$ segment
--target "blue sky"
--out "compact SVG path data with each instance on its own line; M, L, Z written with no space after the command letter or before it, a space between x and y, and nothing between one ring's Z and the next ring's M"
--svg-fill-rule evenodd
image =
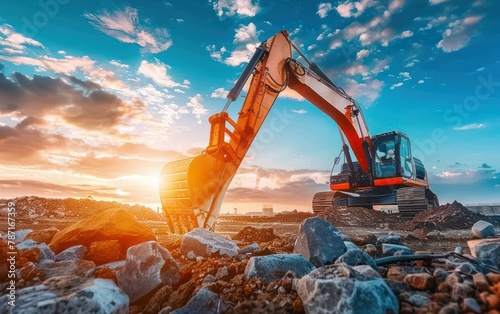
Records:
M359 102L372 135L398 129L411 137L414 156L421 158L427 167L431 186L442 202L482 203L500 201L500 40L498 19L500 3L492 0L457 1L451 0L372 0L323 2L231 0L189 1L98 1L44 0L0 2L0 197L31 195L58 197L85 197L151 204L158 204L157 176L165 162L198 154L207 144L209 128L208 117L222 109L225 95L240 74L258 44L283 29L289 30L293 41L338 84ZM341 147L337 126L314 106L293 93L286 91L279 98L227 193L225 206L231 208L237 203L275 203L277 207L307 209L315 192L325 190L332 163ZM242 99L232 104L229 111L235 119ZM283 124L279 131L270 127L273 120Z

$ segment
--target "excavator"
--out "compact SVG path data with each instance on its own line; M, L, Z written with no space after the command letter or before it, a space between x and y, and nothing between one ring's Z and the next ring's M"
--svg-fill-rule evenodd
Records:
M378 209L390 208L404 215L412 216L421 211L438 205L438 198L429 188L427 173L421 161L412 156L409 138L404 133L393 131L371 136L360 107L343 89L335 85L318 65L310 61L291 40L288 32L283 30L265 41L258 47L234 86L227 95L227 101L222 111L209 117L210 129L208 147L198 156L168 163L163 168L160 175L160 197L169 230L173 233L184 233L198 227L213 229L217 220L225 192L278 96L289 86L335 121L338 126L343 145L341 152L334 162L334 168L339 163L341 154L344 160L339 173L334 173L333 167L329 182L330 191L320 192L313 197L312 208L314 212L319 212L331 206L364 207ZM237 119L233 120L227 112L229 105L236 100L248 79L251 79L247 93ZM307 62L307 67L292 58L293 49Z

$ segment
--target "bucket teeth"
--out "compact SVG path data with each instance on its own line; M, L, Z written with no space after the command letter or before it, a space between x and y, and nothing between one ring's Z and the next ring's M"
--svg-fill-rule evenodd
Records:
M189 166L194 158L190 158L169 163L164 167L161 173L161 178L160 193L163 211L166 217L168 228L171 233L185 233L199 226L197 220L188 185L188 176Z

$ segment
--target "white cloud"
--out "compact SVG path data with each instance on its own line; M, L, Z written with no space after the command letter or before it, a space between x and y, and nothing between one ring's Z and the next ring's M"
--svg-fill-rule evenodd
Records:
M431 5L435 5L449 1L450 0L429 0L429 2Z
M212 92L211 97L214 98L226 98L229 92L227 91L223 88L217 88L216 90Z
M411 78L411 77L409 73L410 72L400 72L399 75L404 78L404 81L412 79Z
M389 10L390 12L394 12L402 8L405 4L405 0L392 0L389 5L388 11Z
M219 49L217 49L215 45L210 45L206 47L206 50L210 52L210 57L214 60L221 62L223 61L223 54L228 51L226 49L224 46Z
M307 110L305 109L298 109L300 110L291 109L291 112L301 115L307 113Z
M487 125L485 124L479 123L471 123L473 124L469 124L459 127L455 127L454 130L463 131L477 129L485 128Z
M424 82L424 80L420 80L419 79L418 84L423 84Z
M475 35L477 27L477 23L482 19L482 16L472 15L456 21L448 24L449 28L445 30L443 34L443 38L436 46L441 49L445 52L451 52L459 50L467 46L471 38Z
M105 11L100 14L85 13L84 16L88 19L92 25L104 33L122 42L129 43L135 43L142 47L143 52L158 53L167 50L172 44L168 30L163 28L153 28L146 26L140 24L137 10L130 7L126 7L122 10L117 10L111 13Z
M385 71L389 69L390 67L389 65L392 60L392 57L388 57L386 58L381 60L377 60L375 65L373 66L372 67L371 73L373 74L377 74Z
M231 16L238 15L242 17L254 17L259 10L258 4L253 4L251 0L220 0L216 1L209 0L210 3L212 3L213 7L219 17L224 16L222 15Z
M352 15L351 11L354 9L354 4L350 2L346 2L339 5L338 5L336 9L340 16L347 18L351 17Z
M156 59L156 63L150 63L145 60L142 61L138 70L138 73L143 75L153 80L157 85L165 87L179 87L177 86L186 87L181 84L174 81L167 73L167 69L171 67L163 63Z
M356 2L346 1L337 6L336 9L339 14L340 15L345 18L354 17L358 17L364 13L366 9L373 6L377 4L377 1L373 0L361 0Z
M346 92L352 97L358 101L358 103L367 107L369 106L378 99L381 90L384 84L383 82L377 79L371 80L367 80L362 83L359 83L352 79L347 79L346 81L347 85Z
M399 82L394 84L389 88L393 90L394 89L403 85L403 83L401 82Z
M420 32L421 31L429 30L445 22L448 18L445 16L439 16L438 18L434 18L424 27L419 28Z
M320 17L321 18L325 18L328 14L329 11L332 10L332 6L331 3L321 3L318 5L318 9L317 13Z
M243 63L248 62L255 52L256 47L259 45L258 32L254 23L250 23L247 25L240 25L240 28L236 29L236 33L233 41L238 47L233 51L232 51L230 56L224 60L224 64L225 63L232 66L237 66Z
M415 34L410 30L407 30L403 31L399 37L402 38L407 38L412 36Z
M367 76L369 72L367 67L363 65L359 64L353 64L353 65L348 67L344 72L347 74L352 76L357 75Z
M23 52L26 47L26 45L38 47L44 47L41 43L31 38L25 37L22 33L17 33L11 25L7 24L2 24L0 27L0 34L3 34L5 36L4 38L0 37L0 45L10 48L11 49L3 49L7 52L10 51L16 53Z
M360 41L363 46L367 46L375 43L376 42L380 42L382 46L388 46L389 41L390 41L396 37L396 36L393 29L389 28L386 28L381 31L378 31L372 30L362 33L359 38Z
M370 54L370 51L366 49L363 49L359 51L356 55L356 60L358 60L362 59L366 57Z
M208 112L201 103L203 99L201 95L197 93L194 97L190 97L189 99L190 101L186 104L190 109L191 107L191 112L196 118L197 119L197 123L201 123L201 117L206 115Z
M123 68L127 68L128 70L129 66L129 65L121 63L115 60L111 60L113 61L108 62L112 65Z
M63 59L59 59L43 56L36 59L30 57L20 56L4 56L0 55L0 60L5 60L13 63L17 65L26 65L33 66L37 72L46 71L51 71L62 74L71 75L80 70L86 75L88 79L100 84L106 87L118 89L124 88L125 84L115 76L113 72L105 70L96 66L96 62L87 56L80 57L76 57L65 55Z

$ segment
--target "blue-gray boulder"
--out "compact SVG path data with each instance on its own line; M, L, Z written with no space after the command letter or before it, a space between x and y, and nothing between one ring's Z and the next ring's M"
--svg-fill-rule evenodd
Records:
M263 278L264 282L267 283L280 279L289 271L294 272L297 277L301 277L316 268L301 254L271 254L273 255L251 257L245 269L244 274L247 279L256 278Z
M314 266L319 267L333 262L346 251L346 247L337 229L329 222L319 217L313 217L305 220L299 225L299 232L294 247L293 253L301 254L309 260Z

